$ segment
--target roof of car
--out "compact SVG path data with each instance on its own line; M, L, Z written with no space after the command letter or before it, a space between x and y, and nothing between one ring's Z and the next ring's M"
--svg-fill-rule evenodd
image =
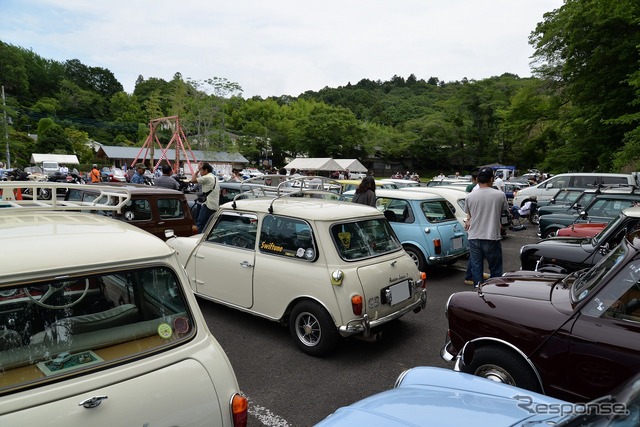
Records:
M132 195L145 194L160 194L164 193L171 194L183 194L182 191L161 187L139 184L112 182L100 182L102 183L88 184L87 185L114 187L122 188L123 187L128 189Z
M442 196L432 192L422 191L407 191L403 189L376 189L376 196L382 197L395 198L400 198L410 200L441 200L444 198Z
M0 208L0 243L4 249L2 257L3 261L0 270L0 283L7 283L29 277L54 276L72 274L75 269L86 270L88 265L93 269L141 260L171 255L172 251L163 241L141 229L127 223L96 214L65 211L54 212L45 210L24 210L20 208Z
M227 203L220 208L226 208L233 209L233 202L236 205L235 210L250 211L260 213L270 213L270 208L274 214L302 218L310 220L330 221L339 220L356 219L359 217L371 217L382 216L382 213L370 206L348 202L320 199L283 196L275 199L269 197L259 198L243 199Z
M630 207L622 210L622 212L625 216L635 218L640 218L640 207Z
M419 192L435 194L447 194L453 197L466 198L467 193L464 188L460 188L446 187L442 188L439 186L432 187L411 187L403 188L402 191L413 192Z

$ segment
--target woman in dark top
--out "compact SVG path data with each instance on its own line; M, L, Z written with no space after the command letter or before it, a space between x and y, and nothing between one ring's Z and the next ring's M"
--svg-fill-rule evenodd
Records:
M369 205L375 207L376 205L375 187L376 187L374 178L370 176L365 176L362 180L360 184L356 190L352 202L362 204Z

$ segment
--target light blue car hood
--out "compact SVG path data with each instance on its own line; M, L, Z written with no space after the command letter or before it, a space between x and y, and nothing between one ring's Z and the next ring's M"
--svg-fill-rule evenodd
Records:
M560 400L474 376L445 369L429 367L419 367L411 370L405 375L399 387L366 398L349 406L341 408L317 425L322 427L371 426L391 427L402 426L430 426L457 427L466 425L499 427L504 426L520 426L526 421L527 427L548 426L545 421L558 420L558 416L544 415L537 415L517 405L527 400L536 403L567 403ZM528 397L519 399L513 397L517 395Z

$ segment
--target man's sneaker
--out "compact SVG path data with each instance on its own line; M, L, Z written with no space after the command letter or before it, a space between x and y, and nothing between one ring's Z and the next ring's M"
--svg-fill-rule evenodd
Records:
M474 284L473 280L469 279L465 279L464 282L465 285L474 285Z
M485 280L490 278L490 274L486 273L483 273L483 277Z

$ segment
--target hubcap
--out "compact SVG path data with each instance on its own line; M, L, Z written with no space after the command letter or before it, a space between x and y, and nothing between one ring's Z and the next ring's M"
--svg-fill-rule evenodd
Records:
M503 368L499 366L493 365L482 365L475 371L475 375L494 381L511 385L516 387L516 383L510 373Z

